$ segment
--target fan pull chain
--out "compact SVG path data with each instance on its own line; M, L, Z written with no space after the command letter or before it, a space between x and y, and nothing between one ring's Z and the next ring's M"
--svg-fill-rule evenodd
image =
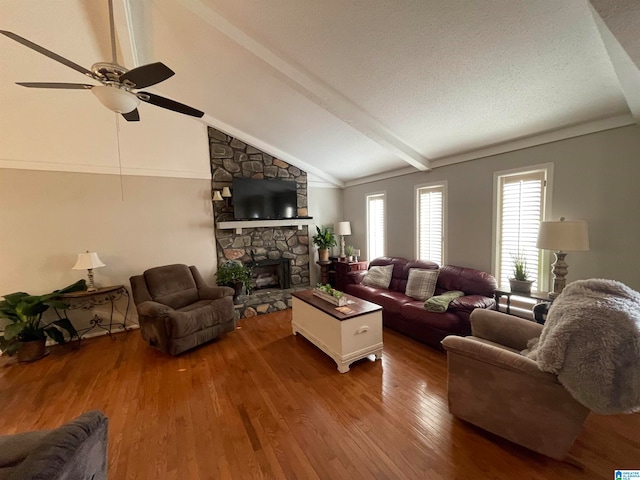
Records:
M122 167L121 158L120 139L120 135L119 114L115 114L116 125L117 147L118 158L119 166L120 184L121 194L121 201L124 202L123 182Z

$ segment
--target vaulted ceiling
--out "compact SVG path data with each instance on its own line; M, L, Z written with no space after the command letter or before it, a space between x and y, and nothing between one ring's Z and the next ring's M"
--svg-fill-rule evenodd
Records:
M503 1L431 0L388 2L369 0L114 0L120 63L129 68L161 60L177 73L151 90L205 111L203 121L309 171L317 179L341 186L375 178L431 168L632 123L639 117L640 47L640 6L632 0L562 0L507 0ZM54 112L59 118L56 133L77 131L81 123L109 124L112 120L93 96L81 91L37 91L16 86L17 81L85 82L81 74L42 56L5 37L0 37L0 112L5 133L47 127L37 121ZM0 29L12 31L88 68L95 62L110 59L107 0L0 0ZM153 112L154 106L140 106L141 121L162 122L174 114ZM124 123L120 129L141 127ZM94 138L77 139L90 145ZM197 122L186 117L175 122Z

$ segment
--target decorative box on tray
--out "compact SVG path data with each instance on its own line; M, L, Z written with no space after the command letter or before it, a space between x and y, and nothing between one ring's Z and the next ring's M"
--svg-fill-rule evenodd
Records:
M347 297L343 296L339 298L337 298L316 288L313 291L313 295L318 297L326 301L338 306L345 306L348 302Z

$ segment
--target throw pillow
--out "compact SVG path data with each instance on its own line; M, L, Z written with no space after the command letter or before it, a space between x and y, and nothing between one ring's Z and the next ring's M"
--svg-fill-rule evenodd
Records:
M423 301L433 296L436 286L437 279L439 274L439 270L415 269L413 268L409 270L408 280L404 294L416 300Z
M388 265L386 266L376 266L370 267L367 273L364 277L361 283L368 286L382 288L388 288L391 281L394 265Z

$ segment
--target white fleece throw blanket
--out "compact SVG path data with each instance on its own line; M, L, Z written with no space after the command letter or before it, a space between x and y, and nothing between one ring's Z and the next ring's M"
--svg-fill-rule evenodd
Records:
M575 281L567 286L551 306L545 324L538 342L532 341L527 356L537 361L540 369L557 375L559 380L575 399L596 413L605 414L629 413L640 410L640 293L617 281L597 279Z

